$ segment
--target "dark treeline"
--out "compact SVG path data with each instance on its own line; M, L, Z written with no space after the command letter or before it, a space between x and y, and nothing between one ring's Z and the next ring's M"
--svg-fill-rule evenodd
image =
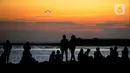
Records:
M90 39L76 38L77 42L77 44L75 45L80 46L110 46L114 45L123 46L130 46L130 39L100 39L96 38ZM29 43L32 45L47 45L56 46L60 46L60 43ZM24 45L24 43L10 43L13 45ZM3 45L5 43L0 43L0 45Z
M78 44L79 45L89 45L102 46L109 46L113 45L126 46L130 46L130 39L100 39L96 38L90 39L85 39L77 38Z

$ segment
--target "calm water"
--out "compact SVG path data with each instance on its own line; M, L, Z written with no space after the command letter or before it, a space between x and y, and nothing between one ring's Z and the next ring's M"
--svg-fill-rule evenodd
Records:
M44 61L48 61L49 57L49 56L53 50L59 50L59 46L32 46L31 52L33 57L34 58L38 61L40 62ZM10 62L15 63L19 63L19 62L21 59L23 50L23 46L19 45L15 46L14 45L11 51L10 58ZM75 53L76 59L79 52L80 48L83 48L85 52L87 49L88 48L92 49L91 50L90 55L93 56L93 54L96 49L94 49L98 46L77 46L76 49ZM101 53L106 57L108 54L109 56L109 48L114 46L99 46L100 48ZM118 48L119 56L121 56L121 51L123 50L124 46L120 46L118 47L119 49ZM0 48L0 55L3 51L3 49L1 45ZM68 53L69 56L69 60L70 58L70 53L68 49L69 55ZM128 50L130 51L130 46L128 46ZM129 56L130 58L130 54L129 52Z

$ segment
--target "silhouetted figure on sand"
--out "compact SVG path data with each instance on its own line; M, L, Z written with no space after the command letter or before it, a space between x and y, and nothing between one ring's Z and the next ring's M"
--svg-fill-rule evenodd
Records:
M112 51L114 51L112 47L110 49L110 53L109 54L106 58L106 60L105 58L106 63L112 63L114 58L113 55L114 57L114 52Z
M114 51L112 47L110 48L110 52L108 56L107 57L112 59L114 55L114 52L112 51Z
M126 48L125 46L122 52L122 59L127 60L130 58L128 56L129 52L127 46Z
M55 57L56 64L57 63L61 63L62 61L61 55L59 50L58 49Z
M83 48L81 48L77 58L79 62L82 62L84 57L84 52Z
M50 63L54 63L55 61L55 51L52 51L51 56L50 54L49 61Z
M104 58L100 51L100 48L96 48L96 52L95 50L94 55L95 62L99 63L100 61L100 64L103 59Z
M110 55L108 56L113 57L113 51L114 51L112 47L110 49Z
M91 62L92 64L93 57L91 56L89 56L89 54L91 50L88 48L86 52L84 54L84 63L90 64Z
M118 51L117 50L118 48L119 47L115 46L113 52L113 57L116 61L118 58Z
M66 35L61 36L63 37L63 38L60 43L60 47L62 60L63 60L64 51L66 56L66 61L68 61L68 52L67 51L69 47L69 42L66 38Z
M6 42L3 47L4 51L4 54L6 59L6 63L10 62L9 61L9 58L12 47L12 46L9 40L6 40Z
M31 49L30 44L31 43L27 42L26 43L23 48L24 48L22 59L21 58L20 64L34 64L38 62L33 58L32 59L32 54L30 52Z
M71 38L70 43L70 47L71 57L71 61L73 61L74 60L75 62L75 57L74 53L76 46L76 39L75 35L72 35Z

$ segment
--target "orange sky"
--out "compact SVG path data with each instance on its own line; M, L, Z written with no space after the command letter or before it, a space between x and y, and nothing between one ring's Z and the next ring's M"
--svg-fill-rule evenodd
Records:
M49 21L69 21L78 22L95 21L99 21L97 22L104 21L116 21L123 20L128 21L129 19L129 0L0 0L0 20L15 20L19 19L24 20L44 21L44 20ZM114 14L114 5L117 4L124 4L126 7L126 11L125 15L121 16L118 16ZM44 12L47 10L51 11L52 12L48 14Z
M34 40L36 38L40 39L34 41L42 41L41 39L45 40L43 41L49 41L47 40L53 41L58 41L62 34L66 34L70 35L75 34L80 37L87 38L85 37L91 38L95 37L104 38L129 38L130 34L127 34L130 30L128 25L130 24L129 21L130 21L129 17L130 17L129 13L130 11L129 0L0 0L0 36L1 36L0 40L3 41L8 38L12 39L16 41L24 40L30 39ZM114 11L115 11L114 8L116 4L124 4L125 6L125 14L123 15L116 15ZM49 13L45 12L47 11L51 12ZM54 35L54 38L50 37ZM40 22L41 23L36 23L36 22Z

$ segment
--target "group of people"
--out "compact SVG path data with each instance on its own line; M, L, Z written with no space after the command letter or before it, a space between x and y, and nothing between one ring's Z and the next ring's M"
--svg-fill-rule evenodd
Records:
M94 57L90 56L89 57L89 52L90 54L91 49L86 49L88 50L84 52L83 48L81 48L77 58L79 62L83 62L81 63L87 62L85 61L92 62L94 60L96 62L101 62L102 60L106 60L110 62L113 62L117 60L122 59L120 60L127 61L125 60L129 61L128 53L129 53L127 46L126 48L125 46L123 52L122 50L122 54L121 58L118 57L118 50L117 52L118 47L115 46L114 48L110 48L110 54L106 57L103 56L100 51L100 48L96 48L96 51L94 53ZM56 54L55 51L52 51L52 52L49 58L49 62L55 62L59 63L63 61L63 56L65 52L66 59L66 63L68 60L68 49L69 49L71 53L71 57L70 61L74 61L76 60L75 57L74 53L76 48L77 43L75 35L72 35L70 41L68 41L68 38L67 40L66 35L62 35L63 38L61 39L60 46L60 50L57 50ZM31 52L30 54L31 47L29 42L26 42L23 47L24 50L23 53L20 63L21 64L31 64L38 63L32 56ZM9 40L7 40L3 47L4 51L1 55L0 58L0 63L7 64L5 63L9 63L9 58L12 47L12 46Z
M109 61L114 61L112 62L119 60L120 59L124 61L125 60L126 61L127 60L128 62L129 59L128 54L129 52L127 47L124 47L124 51L123 49L121 58L118 57L118 50L117 52L118 47L116 45L114 48L110 48L110 56L109 54L106 58L101 54L100 50L101 49L97 47L95 52L94 53L94 57L90 56L89 55L89 54L91 50L90 49L86 49L88 50L84 53L84 50L81 48L77 58L79 62L84 62L88 61L92 62L93 59L95 62L100 62L104 60ZM71 57L70 61L75 61L75 57L74 52L75 52L76 44L77 43L75 35L72 35L70 41L67 40L66 35L62 35L63 39L61 41L60 46L61 54L60 53L59 49L58 51L57 49L57 54L55 54L55 51L52 51L52 55L51 53L49 60L51 62L58 61L59 62L63 61L63 56L65 52L66 63L68 60L68 51L67 53L68 49L69 49L71 53Z
M66 61L68 61L68 51L67 53L68 49L70 49L71 55L71 61L74 60L75 60L75 56L74 53L76 46L76 39L75 35L72 35L70 41L67 40L66 35L62 35L63 38L60 43L61 57L63 61L63 56L65 51Z
M75 57L74 53L76 46L76 39L75 35L72 35L70 41L68 41L68 38L67 40L66 35L62 35L62 38L60 42L60 50L57 50L57 54L55 54L55 51L52 51L51 56L50 54L49 62L55 62L53 61L59 62L63 61L63 57L65 52L66 62L68 61L68 48L70 50L71 54L71 61L73 61L74 60L75 62ZM61 55L60 53L61 50Z
M89 55L91 50L91 49L88 48L87 51L84 52L84 50L82 47L80 50L77 57L78 61L78 62L83 63L83 64L88 63L92 64L92 62L95 63L100 63L98 64L105 62L113 64L111 63L115 64L120 62L119 61L121 62L128 63L130 62L129 58L128 54L129 56L129 52L127 47L124 47L123 51L122 49L122 54L120 58L118 55L118 50L117 52L118 47L116 45L113 49L111 46L110 51L110 52L108 56L106 57L103 56L100 50L101 49L97 47L95 52L94 53L94 57ZM49 62L52 63L58 63L56 62L60 63L63 62L62 52L62 50L60 54L60 50L57 50L56 54L55 51L52 51L51 55L50 53ZM70 61L72 61L71 59ZM74 59L73 61L75 61Z
M33 64L38 62L32 57L31 51L30 53L31 47L29 42L26 42L23 47L24 51L23 50L23 55L21 59L20 64ZM5 64L9 63L9 57L11 52L12 46L9 40L6 40L6 42L3 47L4 51L1 55L0 58L0 64L3 63L1 64Z

